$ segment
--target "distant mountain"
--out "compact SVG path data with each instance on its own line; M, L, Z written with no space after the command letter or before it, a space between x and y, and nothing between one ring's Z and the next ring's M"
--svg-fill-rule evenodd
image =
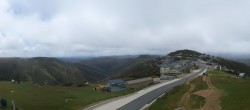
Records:
M168 55L171 56L175 56L179 55L184 57L197 56L201 55L201 53L191 50L186 49L184 50L178 50L174 52L169 53Z
M140 55L138 56L118 56L102 57L94 59L86 60L84 60L80 61L80 63L94 67L98 68L108 73L109 75L108 79L109 78L120 77L124 76L124 74L128 75L129 74L133 74L133 73L129 71L134 70L136 70L133 68L136 68L147 63L148 62L154 60L160 56L154 55ZM144 69L143 71L145 71Z
M125 71L127 71L135 66L143 64L148 61L156 58L159 56L151 55L141 55L137 56L118 56L100 57L94 58L96 57L86 58L48 58L44 57L28 58L0 58L0 80L9 80L13 79L23 81L33 82L37 83L60 84L64 85L81 83L87 81L99 81L103 80L112 76L118 76Z
M77 62L81 60L85 60L99 58L97 57L93 57L88 56L84 57L56 57L56 59L67 62Z
M160 71L158 70L160 70L157 64L158 64L160 60L158 59L160 58L156 58L156 59L149 60L144 62L145 63L137 64L133 65L133 66L125 70L121 71L120 70L118 74L115 74L110 77L112 78L123 78L134 79L147 77L152 76L160 76Z
M38 58L23 59L21 58L1 58L0 61L0 78L3 79L9 79L7 80L13 79L17 80L34 82L39 83L60 84L78 83L88 81L97 81L107 77L107 73L97 68L92 67L79 63L64 62L53 58L36 57Z
M77 58L48 58L44 57L28 58L0 58L0 80L9 80L13 79L23 81L27 81L37 83L59 84L63 85L74 84L82 83L86 81L92 81L90 82L100 81L117 78L131 78L131 79L157 75L158 77L160 74L158 65L161 63L161 60L170 56L178 57L179 56L184 56L181 58L189 58L200 59L205 61L214 62L227 67L227 68L235 70L238 72L243 72L250 73L250 66L245 64L218 57L213 56L204 54L191 50L177 50L179 51L172 52L165 56L150 55L128 56L111 56L107 57Z
M236 61L246 64L250 66L250 59L234 59L234 61Z

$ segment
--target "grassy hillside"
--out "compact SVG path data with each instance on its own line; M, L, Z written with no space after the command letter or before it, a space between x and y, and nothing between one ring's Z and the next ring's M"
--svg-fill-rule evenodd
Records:
M41 57L37 58L26 59L16 58L4 58L0 59L0 76L2 79L6 79L10 80L13 79L23 81L27 81L39 83L60 84L79 83L87 81L96 81L102 79L106 76L105 72L99 69L95 68L82 64L78 63L74 63L64 62L51 58L44 58Z
M73 87L51 86L41 86L34 84L29 83L13 84L9 82L11 81L0 81L0 98L5 98L8 102L8 106L7 110L11 110L11 100L13 96L13 98L15 102L17 107L22 109L25 110L76 110L84 107L92 103L102 100L128 94L132 92L136 92L133 90L124 91L118 92L105 92L94 90L92 89L98 85L91 85L83 87ZM14 91L12 95L10 91Z
M207 89L208 87L204 81L203 82L202 77L199 77L191 81L189 82L191 83L186 83L179 86L175 87L170 91L166 93L162 97L157 99L149 108L149 110L174 110L178 108L179 107L183 107L187 110L193 110L198 109L205 104L205 100L204 98L192 93L202 90Z
M156 100L156 102L151 106L150 106L149 110L173 110L180 107L189 110L199 109L204 109L204 108L213 110L216 105L214 102L219 102L219 107L217 107L217 109L219 108L223 110L249 110L250 108L249 102L250 96L249 97L250 89L250 80L249 78L245 79L238 79L233 76L233 75L226 73L222 71L208 71L207 74L206 79L199 77L193 80L189 83L183 84L179 86L174 88L170 91L168 92L162 97ZM214 93L218 93L219 97L215 98L216 94ZM215 86L215 88L214 89L211 85ZM190 94L189 97L185 95ZM211 79L210 82L207 78Z
M168 92L163 96L161 98L157 99L155 103L153 103L148 110L173 110L177 108L178 108L179 105L178 105L180 98L181 100L182 95L183 95L190 89L189 85L185 84L178 86L174 88L170 91Z
M245 79L237 79L233 77L229 77L229 76L227 73L219 71L210 71L209 74L212 78L212 81L215 86L221 90L222 90L223 94L221 98L221 104L222 110L249 110L250 108L249 101L250 97L249 92L250 94L250 80L249 78Z

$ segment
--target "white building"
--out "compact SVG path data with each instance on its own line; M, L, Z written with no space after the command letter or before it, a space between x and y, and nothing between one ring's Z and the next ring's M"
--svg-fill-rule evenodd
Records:
M239 77L243 78L244 77L246 73L239 73Z
M160 67L160 71L161 75L167 74L170 69L169 67Z

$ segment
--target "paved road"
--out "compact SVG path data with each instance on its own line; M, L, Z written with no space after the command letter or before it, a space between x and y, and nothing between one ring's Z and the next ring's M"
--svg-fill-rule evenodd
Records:
M120 110L139 110L144 106L147 104L148 104L153 101L153 100L157 98L162 94L170 90L174 87L181 84L185 83L187 81L192 79L200 74L204 73L205 71L206 73L206 68L204 67L199 71L194 73L187 76L183 78L168 84L154 90L149 92L138 98L134 100L119 108L117 109Z
M200 74L204 73L206 71L206 67L202 66L200 70L194 72L180 79L176 79L168 82L164 82L150 87L144 89L127 97L126 97L112 101L106 103L101 105L96 105L89 108L83 110L93 110L91 109L98 110L138 110L140 109L147 104L151 102L155 99L157 98L164 93L172 89L172 88L185 82L192 79Z

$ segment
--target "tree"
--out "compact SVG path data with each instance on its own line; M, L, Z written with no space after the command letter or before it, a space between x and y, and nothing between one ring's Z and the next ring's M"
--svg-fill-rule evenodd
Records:
M1 107L4 108L8 107L7 106L7 100L2 98L0 102L1 103Z

